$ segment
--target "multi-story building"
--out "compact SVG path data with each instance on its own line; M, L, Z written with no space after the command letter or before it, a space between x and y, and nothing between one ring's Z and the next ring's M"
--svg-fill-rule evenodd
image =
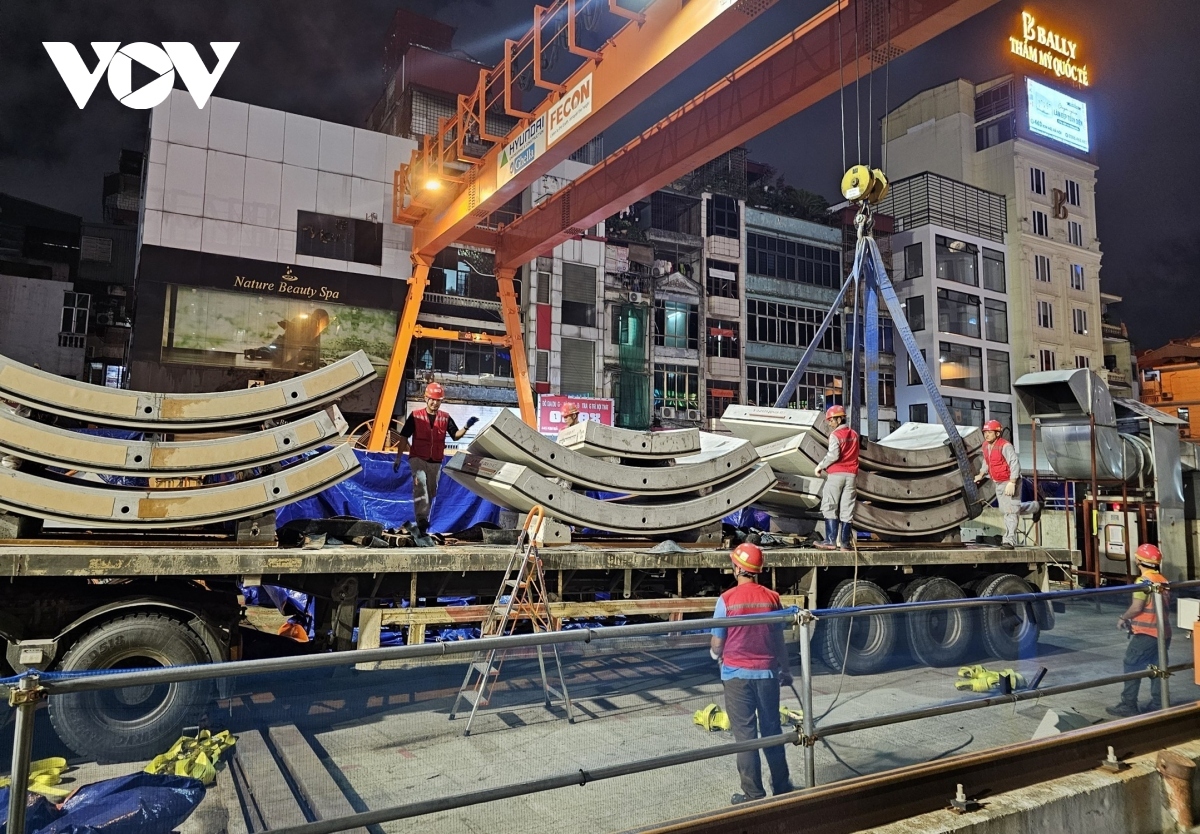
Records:
M0 193L0 354L46 371L75 379L83 377L91 300L89 294L76 289L80 257L81 217Z
M1181 339L1172 340L1162 347L1137 353L1137 370L1139 375L1141 401L1175 417L1188 424L1180 429L1185 438L1200 438L1200 335ZM1192 409L1198 410L1196 416L1191 414Z
M1088 132L1087 103L1076 94L1063 92L1061 83L1043 77L1008 75L978 85L959 79L921 93L892 111L885 123L889 173L894 180L930 172L1007 198L1007 260L1011 361L1014 378L1031 371L1089 367L1104 376L1104 354L1100 324L1102 315L1099 281L1101 253L1096 234L1095 189L1097 166Z
M1126 326L1120 319L1112 308L1122 301L1122 297L1111 293L1101 292L1102 311L1101 328L1103 338L1104 362L1108 385L1114 397L1137 399L1139 395L1138 376L1136 370L1136 362Z
M892 235L894 284L921 355L933 376L939 393L957 425L978 426L989 418L1013 428L1012 363L1009 260L1005 243L1007 216L1005 197L934 174L925 173L892 182L890 193L879 210L892 217L895 229ZM897 382L896 401L902 419L914 422L936 422L930 399L903 344L897 345L897 366L906 370Z

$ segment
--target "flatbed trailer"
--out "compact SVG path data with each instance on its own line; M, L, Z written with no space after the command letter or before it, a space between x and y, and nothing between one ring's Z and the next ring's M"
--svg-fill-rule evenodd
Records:
M0 620L6 671L129 668L240 659L243 606L239 586L278 585L315 596L317 640L305 650L345 650L377 646L383 627L407 627L409 641L424 639L426 625L447 622L467 624L494 599L513 547L502 545L460 544L426 548L326 547L322 549L245 545L211 537L135 538L90 536L82 539L11 540L0 543ZM787 603L812 606L859 604L911 598L910 590L938 577L966 595L983 594L1003 576L1002 593L1012 593L1017 581L1045 591L1056 568L1065 577L1079 558L1076 551L1035 547L1011 550L959 545L898 546L892 543L843 552L791 547L770 548L763 582L783 594ZM692 544L664 552L652 542L586 542L540 549L557 617L683 617L710 613L718 595L730 586L728 550ZM210 682L170 684L160 704L142 704L143 718L111 715L113 700L89 693L51 697L50 716L58 734L77 752L99 758L140 757L160 751L221 692ZM875 626L865 640L827 641L827 659L841 648L851 653L850 671L867 672L886 658L870 655L878 633ZM1048 609L1017 611L1018 641L1053 625ZM475 597L479 605L453 608L438 607L438 597ZM902 627L884 622L883 638ZM855 575L859 595L846 597Z

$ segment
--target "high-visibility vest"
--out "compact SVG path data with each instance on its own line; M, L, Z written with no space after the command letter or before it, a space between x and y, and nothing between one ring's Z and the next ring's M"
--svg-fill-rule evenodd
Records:
M984 446L984 457L987 464L989 476L995 483L1004 483L1010 480L1011 470L1003 454L1003 450L1006 445L1011 445L1003 438L997 438L996 442Z
M767 670L775 668L778 662L775 650L775 637L773 632L781 626L776 624L728 627L722 662L728 667L751 670ZM776 592L755 582L748 582L739 585L722 594L727 616L732 617L766 613L782 609L780 597Z
M827 471L831 474L857 474L859 466L860 439L858 433L843 424L833 431L831 436L836 439L839 447L839 455L837 461L830 465Z
M1130 628L1133 633L1146 635L1154 637L1158 637L1158 623L1156 611L1151 598L1145 601L1150 604L1145 606L1142 611L1130 620ZM1159 571L1144 571L1139 579L1139 583L1144 583L1148 586L1154 584L1165 584L1169 581ZM1169 610L1170 602L1169 590L1163 589L1163 600L1164 612ZM1164 624L1166 637L1170 635L1170 625L1169 621ZM1147 593L1153 595L1153 590L1148 587Z
M444 455L448 423L448 416L445 412L438 410L431 424L428 411L418 411L414 413L414 434L411 442L410 455L428 461L440 463Z

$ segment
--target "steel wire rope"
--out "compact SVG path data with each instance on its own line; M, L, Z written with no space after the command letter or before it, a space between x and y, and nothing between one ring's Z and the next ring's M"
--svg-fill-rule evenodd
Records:
M844 56L842 42L842 26L843 6L839 1L837 16L838 59L839 69L839 96L841 131L842 173L848 169L847 162L847 149L846 126L844 78Z
M855 9L855 47L856 125L857 159L861 163L862 155L861 99L861 73L859 60L860 56L860 17L859 12L860 4L856 2Z

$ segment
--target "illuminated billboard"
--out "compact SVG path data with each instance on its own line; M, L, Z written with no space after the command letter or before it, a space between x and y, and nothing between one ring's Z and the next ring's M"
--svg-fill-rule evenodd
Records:
M1047 86L1027 78L1028 122L1030 131L1085 153L1090 153L1086 103L1066 95Z

